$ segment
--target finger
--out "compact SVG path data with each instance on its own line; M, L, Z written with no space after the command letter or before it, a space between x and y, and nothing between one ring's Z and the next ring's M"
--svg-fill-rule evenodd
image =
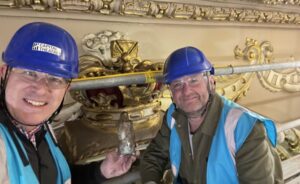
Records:
M136 161L137 157L136 156L132 156L134 157L131 157L131 161L133 162Z
M137 157L141 156L140 155L140 151L138 150L136 150L135 155Z

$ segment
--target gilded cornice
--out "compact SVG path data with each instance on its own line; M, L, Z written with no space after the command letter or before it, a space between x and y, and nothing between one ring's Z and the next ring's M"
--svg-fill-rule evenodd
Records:
M76 12L89 13L95 15L104 15L123 16L133 18L141 17L150 19L179 20L185 20L199 22L211 22L216 23L220 22L225 23L252 23L256 25L268 24L285 25L299 25L300 23L299 5L298 1L288 1L292 8L286 8L286 6L272 6L268 4L277 4L284 1L276 1L266 0L262 2L252 3L248 2L247 6L242 3L230 3L231 1L226 2L194 1L187 3L167 1L133 0L46 0L37 0L33 1L21 0L0 0L0 7L5 8L22 9L28 10L28 8L38 11L55 13L56 12Z
M267 4L276 5L293 5L291 6L295 5L299 5L298 6L300 5L300 1L298 0L263 0L263 3Z

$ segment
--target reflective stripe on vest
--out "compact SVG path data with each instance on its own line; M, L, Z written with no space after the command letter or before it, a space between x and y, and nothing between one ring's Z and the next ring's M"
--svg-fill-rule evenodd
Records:
M257 114L253 113L233 102L221 97L224 105L212 143L209 154L207 168L207 183L210 184L220 183L227 184L234 184L239 183L235 163L235 155L251 132L258 119L263 123L270 141L275 148L276 142L276 129L274 122ZM179 171L181 159L181 142L175 126L176 123L172 116L173 111L174 113L175 107L172 103L167 112L167 124L171 131L170 140L170 146L169 150L172 173L177 178Z
M6 153L5 144L1 135L0 133L0 165L2 166L0 170L0 183L3 184L9 184L8 172L6 167L2 167L7 165L7 160Z
M234 136L234 131L236 128L237 123L239 119L243 112L241 109L238 109L234 108L230 110L226 118L224 130L225 130L225 134L226 140L230 153L232 160L234 163L234 165L236 165L235 161L236 145L236 144Z
M7 171L10 184L39 184L38 180L30 164L25 167L15 145L7 128L0 123L0 137L4 143L6 152L7 162ZM45 136L51 152L56 165L58 173L57 178L57 184L71 184L71 176L69 168L67 163L63 155L59 149L55 144L50 136L48 131ZM27 154L24 147L20 141L18 140L24 153L25 153L27 158L28 158Z

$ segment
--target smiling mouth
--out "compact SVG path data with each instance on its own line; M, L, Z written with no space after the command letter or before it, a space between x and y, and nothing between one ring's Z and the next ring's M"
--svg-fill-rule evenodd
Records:
M197 100L197 97L191 97L187 98L182 99L187 102L188 101L192 101Z
M30 105L38 107L47 105L47 103L46 102L42 102L30 100L28 99L24 99L24 101L30 104Z

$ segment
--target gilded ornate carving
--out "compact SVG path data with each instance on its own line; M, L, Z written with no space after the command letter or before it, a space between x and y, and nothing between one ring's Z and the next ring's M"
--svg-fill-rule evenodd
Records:
M296 155L299 155L300 151L300 131L296 128L291 128L278 133L278 144L276 147L276 149L279 155L281 160L286 160Z
M284 8L281 12L280 8L275 9L277 10L258 8L245 8L237 7L233 4L227 6L223 3L219 4L211 2L210 5L200 3L202 2L189 3L167 2L144 0L46 0L48 1L42 0L29 1L21 0L0 0L0 6L12 8L25 8L30 7L34 10L41 11L55 10L60 11L80 11L84 13L89 13L107 15L116 15L125 16L129 15L134 16L141 16L151 18L188 19L186 20L207 21L228 22L245 23L280 24L287 24L300 25L300 12L294 9L288 12ZM299 5L298 1L265 0L264 3L271 4L279 4Z
M253 73L246 73L242 74L238 74L221 76L216 76L215 78L217 82L217 87L216 92L221 95L225 96L230 99L236 101L240 98L246 95L246 93L248 90L251 84L252 79L255 74ZM234 50L235 56L238 60L241 56L244 60L250 61L251 65L252 63L253 65L257 58L258 60L259 58L261 53L259 52L260 48L259 46L257 47L249 47L255 43L257 44L257 41L249 39L248 39L246 43L246 47L243 51L237 47Z
M245 74L228 75L224 76L217 76L215 77L217 85L216 92L221 95L225 96L230 99L236 101L242 97L245 96L251 84L253 73L247 73Z
M256 72L257 75L263 87L267 89L272 92L277 92L281 91L294 92L300 91L300 77L299 68L294 68L296 69L276 70L260 71ZM235 50L235 54L236 58L242 58L246 61L250 62L250 64L264 64L271 63L273 59L273 48L270 42L264 41L261 43L253 39L246 39L246 46L243 50L236 46Z
M162 115L160 111L161 103L159 99L161 96L161 85L154 80L149 83L139 85L135 84L87 90L75 90L70 92L74 99L82 104L81 110L82 112L82 117L73 122L66 123L64 129L64 134L61 138L62 146L69 159L77 163L85 163L94 160L102 159L106 152L117 147L118 143L117 134L117 126L119 122L121 113L126 112L130 121L132 121L135 134L135 140L137 149L143 149L155 135L160 126ZM82 43L83 48L87 54L80 57L80 71L79 78L88 78L92 80L95 77L104 77L108 75L119 75L126 76L128 73L154 71L161 71L163 63L155 63L149 60L141 60L138 55L138 42L126 39L122 33L107 30L96 34L89 34L84 37ZM80 137L85 137L86 134L90 138L80 139Z
M300 5L300 1L298 0L263 0L263 3L267 4L276 5Z
M294 128L295 129L289 129L284 131L285 136L285 140L288 146L289 151L293 153L291 154L299 154L300 152L300 134L299 130L298 130Z
M111 57L111 42L117 40L123 39L126 37L120 32L114 32L112 31L106 30L100 32L96 34L88 34L83 38L82 43L82 47L86 54L87 53L89 54L87 55L95 56L100 63L99 59L101 60L102 64L106 67L112 67L112 65L117 59ZM90 65L90 62L88 62L88 65Z
M285 149L287 148L282 147L284 146L278 145L276 146L276 150L279 156L281 161L283 161L289 159L291 157L290 153Z
M153 63L152 61L146 60L141 61L138 55L138 43L134 41L124 39L124 35L119 32L103 31L96 34L88 34L83 39L83 48L87 54L80 57L80 73L79 78L90 78L109 75L120 74L125 74L130 72L153 71L159 71L163 68L163 63ZM98 93L95 97L91 94L93 98L87 98L86 91L80 91L76 90L71 93L76 100L84 104L84 107L106 109L114 109L122 107L120 106L135 105L151 101L153 97L159 93L157 86L155 82L138 86L134 84L126 87L122 86L110 89L110 92L103 89L102 93ZM122 95L123 104L116 103L117 99L119 99L118 95ZM112 93L109 95L106 93Z
M240 98L246 95L246 91L247 93L255 74L258 78L263 87L272 92L286 91L287 92L295 92L300 91L300 72L298 68L294 69L261 71L250 73L239 74L220 76L216 76L217 86L216 91L218 94L226 96L228 98L236 101ZM273 58L273 47L270 42L264 41L260 43L256 40L247 38L245 43L245 47L246 48L242 49L237 46L234 50L235 57L238 59L242 59L251 65L258 64L267 64L272 62Z

